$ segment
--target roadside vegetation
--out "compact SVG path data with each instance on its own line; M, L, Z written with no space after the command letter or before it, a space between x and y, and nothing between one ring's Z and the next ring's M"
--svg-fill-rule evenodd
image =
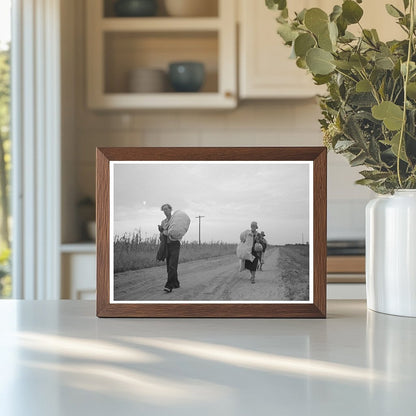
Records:
M143 239L139 231L138 233L124 234L120 236L115 236L114 243L114 273L136 270L158 266L165 264L165 262L157 261L156 256L159 244L159 239L157 235ZM237 244L230 244L219 241L199 244L197 241L182 241L181 246L179 261L181 263L231 254L235 254Z
M290 300L305 301L309 300L309 244L296 244L294 245L286 245L280 247L279 267L282 271L281 279L282 279L284 290L283 298L286 300Z

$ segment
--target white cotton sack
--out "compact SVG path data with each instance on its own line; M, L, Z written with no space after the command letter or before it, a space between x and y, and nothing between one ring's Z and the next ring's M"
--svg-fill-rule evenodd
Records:
M181 240L188 230L191 222L190 218L184 211L178 210L173 213L173 214L169 222L168 231L168 236L174 240Z
M240 242L237 246L237 248L236 253L238 258L242 260L246 260L253 261L254 257L251 252L251 244L247 244L247 242Z

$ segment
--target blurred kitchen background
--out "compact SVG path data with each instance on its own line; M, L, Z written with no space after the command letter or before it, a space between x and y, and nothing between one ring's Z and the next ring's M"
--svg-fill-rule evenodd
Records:
M95 147L111 146L322 146L322 136L319 125L320 111L315 96L324 91L313 85L310 77L289 59L290 51L276 33L275 12L269 11L262 0L63 0L59 2L61 39L59 46L61 108L60 113L60 224L58 262L63 273L57 288L62 298L89 299L95 296L94 202L95 198ZM365 205L374 195L365 187L354 184L360 169L351 168L343 157L328 153L328 237L331 256L328 265L328 298L364 298L364 227ZM362 5L366 12L363 25L377 28L382 39L388 34L398 32L383 7L375 7L377 0L365 0ZM288 0L289 9L318 6L328 11L338 2L334 0Z

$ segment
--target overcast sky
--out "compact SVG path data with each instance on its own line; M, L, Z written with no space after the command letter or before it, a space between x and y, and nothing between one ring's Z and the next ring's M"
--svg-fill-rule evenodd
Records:
M305 242L309 240L309 164L280 163L276 164L254 163L233 164L207 163L179 163L145 164L138 162L128 164L115 162L114 167L114 233L118 235L135 232L140 229L144 238L158 233L157 226L165 217L160 208L163 203L171 204L174 211L178 209L185 211L191 217L191 225L184 239L190 241L198 240L198 220L196 216L202 215L201 230L201 238L203 242L220 241L235 243L239 241L239 236L242 231L249 228L251 221L258 221L259 231L264 230L267 239L270 244L302 243L302 233Z

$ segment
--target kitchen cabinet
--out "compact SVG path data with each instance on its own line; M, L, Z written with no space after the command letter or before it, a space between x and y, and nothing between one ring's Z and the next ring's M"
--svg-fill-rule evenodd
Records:
M96 266L95 243L79 243L77 244L63 244L61 247L61 262L62 272L61 299L84 300L95 300L96 296Z
M314 85L310 74L296 66L295 61L289 58L291 54L291 49L285 45L277 33L277 24L274 18L279 14L275 11L268 10L263 1L239 0L239 94L241 99L279 99L306 98L325 93L325 87ZM361 23L364 27L377 29L381 40L385 41L394 38L403 38L403 33L392 17L388 15L383 4L376 0L367 0L360 5L364 10L364 15ZM289 11L299 11L304 8L319 7L329 13L332 9L334 4L341 4L341 1L336 2L332 0L300 0L289 5ZM391 3L402 9L402 0L392 0ZM356 33L360 30L357 24L347 29Z
M171 17L163 14L152 17L114 17L110 2L103 0L87 0L86 5L87 18L86 22L87 38L87 101L89 109L131 109L188 108L233 108L237 105L236 30L236 6L234 0L206 0L217 3L217 16L197 17ZM204 64L206 73L205 82L200 92L180 93L168 89L157 93L141 93L129 92L127 79L130 71L142 68L168 70L169 63L179 61L198 61Z
M217 16L195 17L171 17L162 13L155 17L127 18L113 16L112 0L90 0L86 2L87 58L87 101L89 109L130 109L189 108L210 109L233 108L237 107L237 99L284 99L312 97L325 92L324 87L314 85L310 74L296 66L294 60L289 58L291 52L276 33L275 11L268 10L263 1L243 0L206 0L217 3ZM201 61L205 66L207 75L201 91L196 93L176 93L171 89L161 93L133 93L128 91L128 75L130 71L140 68L162 69L166 71L170 62L186 60ZM362 22L365 27L376 27L382 39L403 36L392 18L376 0L368 0L360 5L366 10ZM296 9L320 7L329 12L335 3L331 0L299 0L296 4ZM239 24L239 36L237 40L236 25L237 20ZM401 0L391 1L401 8ZM352 26L348 29L354 32L357 28ZM239 46L237 69L237 41ZM239 90L237 93L237 77L239 81Z
M303 70L297 67L294 60L289 58L291 51L283 42L277 34L276 11L268 10L263 1L239 0L239 94L242 99L256 98L261 99L277 99L306 98L315 96L323 91L322 87L318 87L313 84L312 77ZM296 2L296 10L313 7L324 7L324 3L329 1L309 0L301 0Z
M342 255L329 255L327 258L327 299L366 299L365 270L365 256L361 255L354 256Z

